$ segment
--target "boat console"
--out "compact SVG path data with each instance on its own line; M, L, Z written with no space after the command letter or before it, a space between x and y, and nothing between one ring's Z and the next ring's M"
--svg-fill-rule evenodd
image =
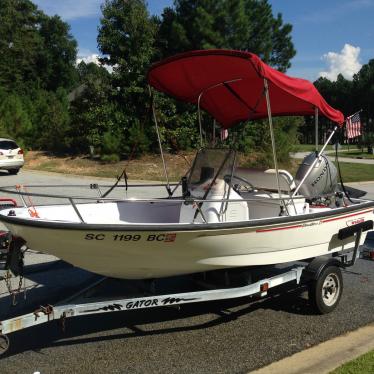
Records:
M201 223L234 222L273 217L284 215L292 215L305 214L309 212L309 205L304 198L291 199L291 194L296 185L291 174L285 170L279 170L281 195L277 191L277 184L275 170L271 169L262 171L248 168L236 168L235 164L236 158L236 153L228 149L209 149L205 148L198 152L188 178L183 184L183 196L187 198L180 211L180 223ZM192 204L187 204L190 197Z
M307 170L307 166L311 164L316 156L314 152L305 158L297 172L296 181L287 170L278 170L280 194L275 169L259 170L251 168L235 167L236 155L235 151L227 149L215 149L203 148L198 152L188 177L183 181L183 197L187 199L180 209L180 223L202 223L233 222L282 216L292 216L331 210L334 207L338 207L341 203L336 193L338 189L336 178L337 173L334 165L324 155L315 165L313 171L304 182L305 187L301 188L295 197L295 191ZM312 192L311 197L307 192ZM191 205L187 202L191 199Z

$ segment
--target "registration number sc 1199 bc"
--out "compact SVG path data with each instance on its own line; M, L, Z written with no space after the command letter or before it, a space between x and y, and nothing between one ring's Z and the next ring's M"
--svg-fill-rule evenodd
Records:
M138 234L115 234L93 233L87 233L85 236L85 240L95 240L100 241L104 240L121 241L131 241L135 242L140 241L145 241L170 242L174 242L176 239L176 233L148 234L144 235Z

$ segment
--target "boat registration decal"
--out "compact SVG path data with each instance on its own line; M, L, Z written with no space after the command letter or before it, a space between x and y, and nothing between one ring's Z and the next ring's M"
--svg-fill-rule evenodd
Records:
M151 241L161 242L168 243L175 242L177 235L176 233L149 234L145 235L135 234L121 234L87 233L84 239L87 240L92 240L101 241L106 240L131 242L144 241L150 242Z

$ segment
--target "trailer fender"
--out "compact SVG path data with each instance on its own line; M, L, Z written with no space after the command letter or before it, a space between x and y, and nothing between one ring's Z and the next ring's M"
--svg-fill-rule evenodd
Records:
M342 262L336 258L324 256L320 256L313 259L305 269L303 270L302 275L302 280L305 282L314 281L318 279L320 275L326 267L330 266L334 266L341 267L343 266Z

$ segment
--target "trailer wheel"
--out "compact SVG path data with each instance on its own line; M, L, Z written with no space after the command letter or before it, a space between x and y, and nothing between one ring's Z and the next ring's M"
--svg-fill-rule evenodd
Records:
M336 266L327 266L321 273L318 278L318 279L309 284L309 299L315 309L321 314L326 314L332 312L336 308L339 303L342 294L343 288L343 283L342 274L340 268Z
M6 335L0 334L0 356L4 354L8 349L10 344L9 339Z

